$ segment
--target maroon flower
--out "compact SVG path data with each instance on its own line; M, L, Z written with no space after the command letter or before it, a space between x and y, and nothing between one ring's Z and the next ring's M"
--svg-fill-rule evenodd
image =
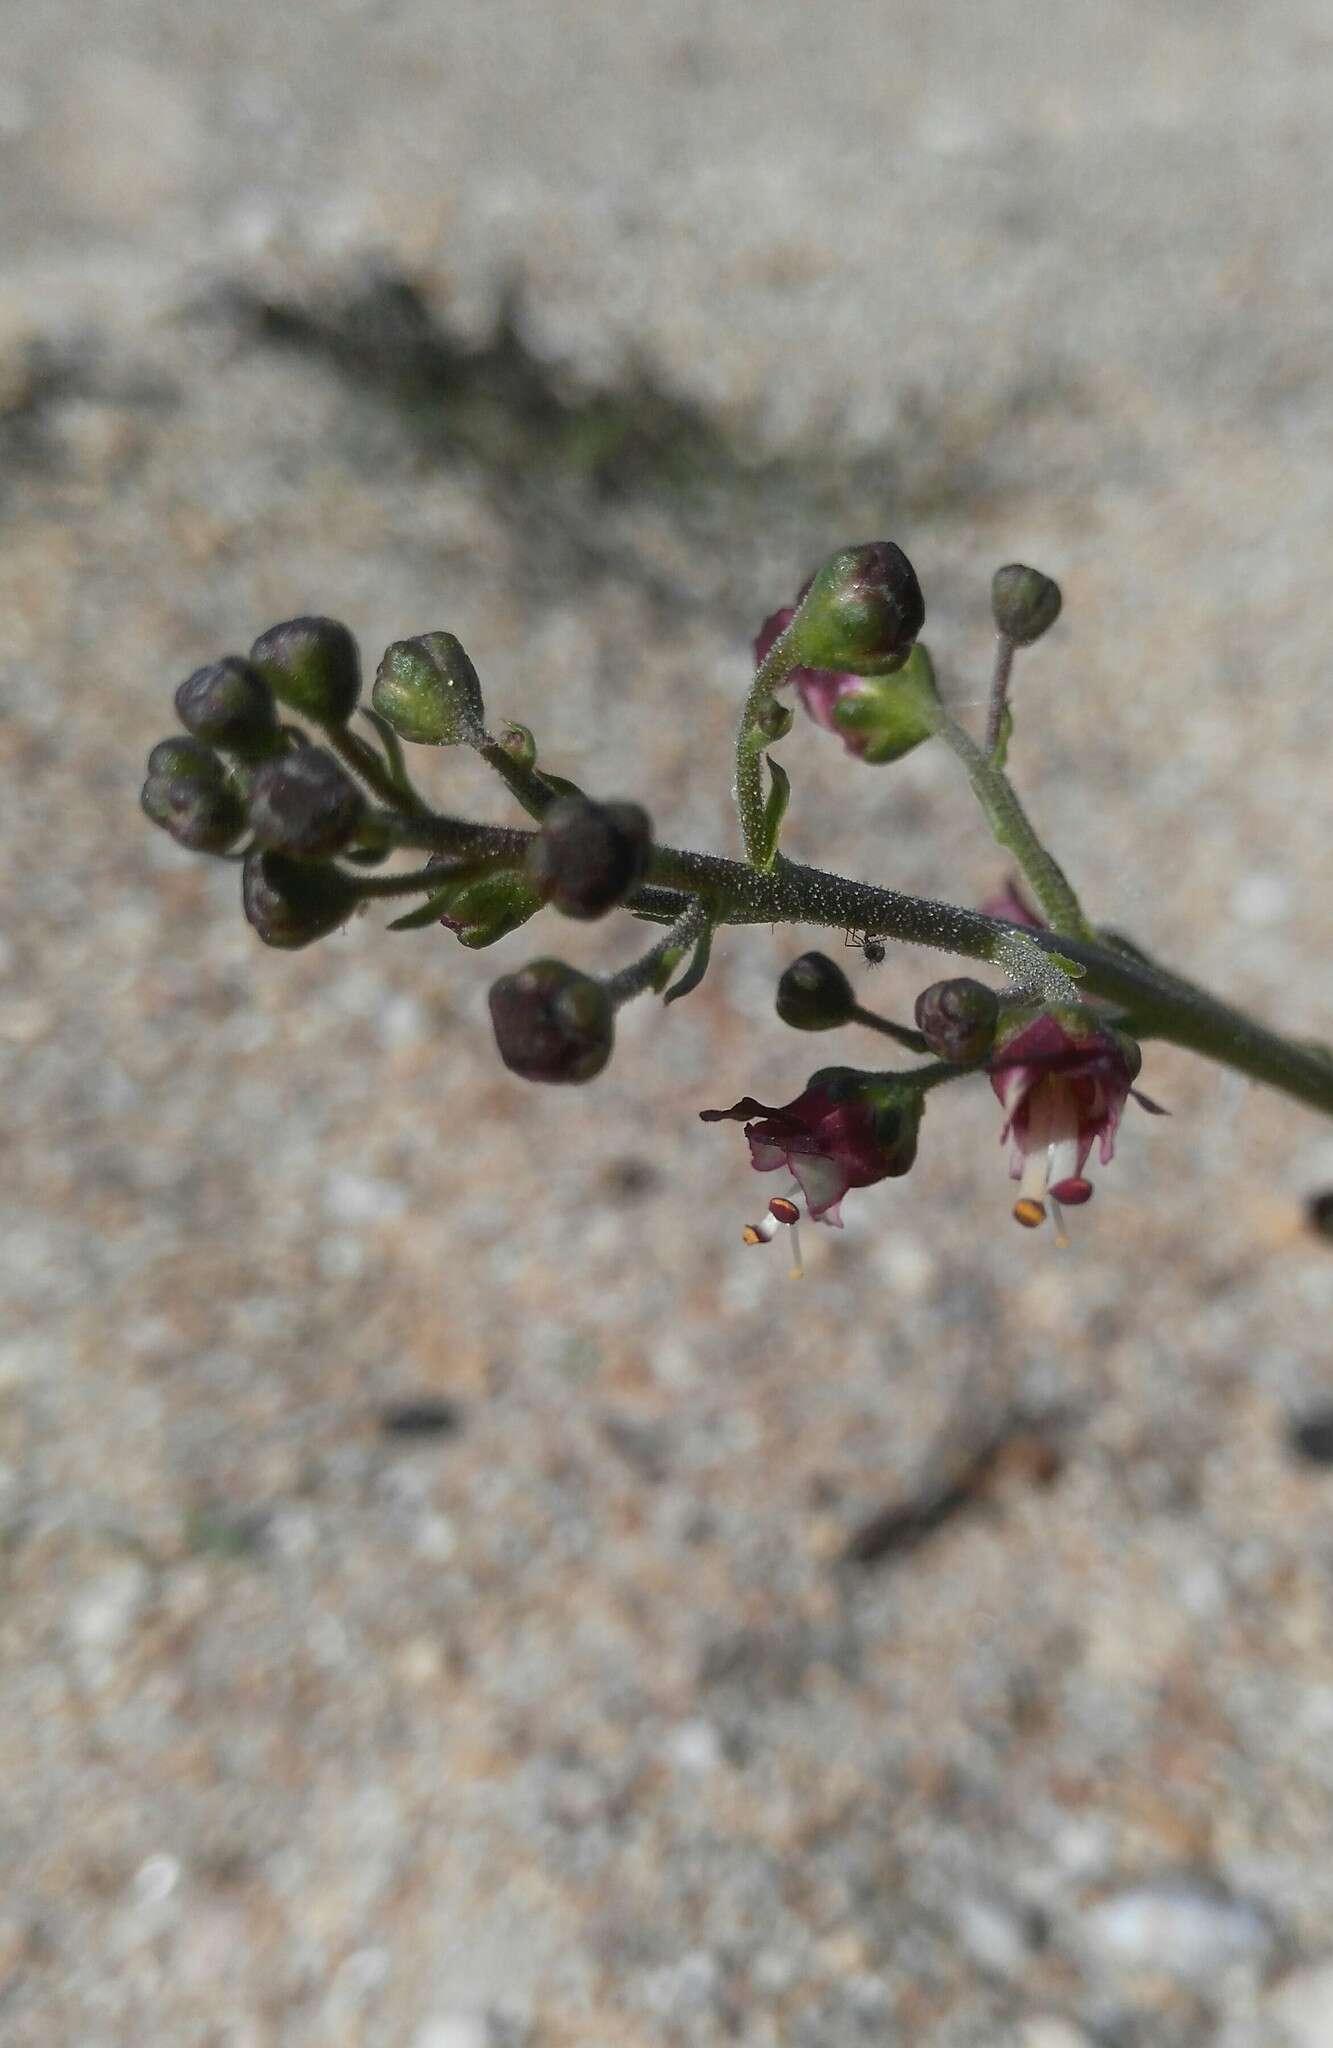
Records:
M786 1167L805 1199L810 1218L841 1228L841 1203L848 1191L907 1173L914 1161L923 1102L921 1091L900 1077L866 1074L848 1068L829 1068L812 1075L803 1092L787 1105L772 1108L746 1096L729 1109L701 1111L703 1122L731 1120L744 1122L754 1170L765 1173Z
M782 683L792 683L805 710L818 725L836 734L850 753L861 756L869 743L865 734L843 728L833 718L833 708L843 696L863 692L866 680L857 674L798 667L789 671ZM760 664L796 614L804 589L794 605L782 607L766 618L753 642L756 667Z
M1061 1232L1060 1206L1086 1204L1094 1190L1084 1171L1094 1142L1103 1166L1111 1161L1119 1120L1130 1092L1150 1113L1163 1114L1159 1106L1132 1088L1141 1060L1136 1042L1104 1024L1091 1008L1073 1005L1019 1013L1002 1034L987 1064L992 1086L1006 1114L1000 1142L1010 1142L1010 1173L1021 1184L1013 1215L1021 1224L1034 1228L1045 1219L1048 1199Z

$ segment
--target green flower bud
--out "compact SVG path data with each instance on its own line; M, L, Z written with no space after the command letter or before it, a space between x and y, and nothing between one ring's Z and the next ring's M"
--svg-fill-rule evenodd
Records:
M240 657L230 656L196 671L175 692L175 709L187 731L202 741L246 757L260 756L272 750L277 741L277 722L272 692L257 671Z
M614 1036L614 1007L603 984L557 960L543 958L498 981L490 991L489 1004L497 1044L504 1065L523 1078L545 1083L575 1083L589 1080L602 1071L611 1056Z
M902 758L938 729L940 706L931 659L925 646L919 642L911 648L902 667L892 675L864 678L835 695L829 714L833 728L841 734L849 750L868 763L880 766Z
M1045 634L1058 618L1062 604L1061 590L1054 580L1037 570L1021 564L1009 564L996 571L992 585L992 609L997 632L1020 646L1029 645Z
M366 811L363 794L330 752L318 746L306 745L260 764L252 778L248 818L257 845L303 859L325 859L341 851L355 835Z
M510 721L499 735L498 745L519 767L530 770L536 766L537 752L535 737L530 729L523 725Z
M645 874L651 853L652 828L647 813L635 803L598 803L580 795L560 797L546 812L527 856L527 873L539 896L567 916L589 921L603 915L633 892Z
M848 977L834 961L816 950L801 956L787 967L779 981L776 997L777 1014L784 1023L799 1030L815 1031L835 1028L850 1021L857 1007L855 995Z
M343 726L358 703L361 684L360 659L356 641L346 626L337 621L312 615L280 623L262 633L251 649L250 660L283 704L323 726Z
M829 558L816 573L786 631L794 662L808 668L883 676L901 667L924 622L925 606L917 577L905 553L893 542L871 542L843 549Z
M168 741L155 748L149 762L150 771L140 794L144 813L188 850L222 855L232 847L245 825L244 807L238 793L226 777L221 760L201 743Z
M958 1065L971 1065L985 1058L994 1044L1000 1012L999 1002L994 990L970 977L955 977L932 984L916 999L915 1021L931 1052L941 1059Z
M480 735L484 721L483 697L476 672L460 642L449 632L433 632L395 643L385 651L372 691L372 705L405 741L434 745L473 744Z
M294 860L282 853L253 850L244 861L242 883L243 908L247 920L265 944L283 950L297 949L327 935L346 922L360 900L355 885L336 868Z

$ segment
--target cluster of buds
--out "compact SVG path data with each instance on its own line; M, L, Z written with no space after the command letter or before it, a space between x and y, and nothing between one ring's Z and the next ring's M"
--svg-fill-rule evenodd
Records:
M993 967L1000 985L957 974L919 993L908 1026L865 1007L846 972L823 952L801 954L778 981L777 1014L793 1030L871 1029L923 1063L882 1071L825 1065L784 1105L742 1098L701 1118L742 1123L753 1169L789 1177L744 1238L766 1244L804 1217L838 1227L847 1193L907 1174L915 1161L927 1095L946 1083L984 1074L999 1103L1019 1224L1033 1227L1088 1202L1092 1151L1107 1165L1128 1098L1157 1110L1136 1088L1144 1023L1326 1107L1333 1107L1333 1060L1239 1019L1207 998L1087 922L1067 879L1037 838L1003 770L1014 724L1008 695L1015 653L1043 637L1060 617L1061 591L1050 577L1019 563L998 570L990 592L997 646L984 745L971 738L942 700L922 634L926 608L912 564L892 541L839 549L762 625L754 641L755 671L738 729L734 788L746 863L661 846L638 803L596 800L545 766L532 731L512 723L493 737L476 668L454 634L435 630L390 645L363 705L359 653L348 628L328 618L296 618L263 632L245 657L230 655L192 673L174 696L181 730L152 748L142 800L145 813L185 848L240 863L244 916L265 945L291 950L330 934L373 897L419 897L391 929L443 928L469 949L491 946L546 910L579 924L621 910L665 930L630 966L596 976L547 953L500 977L490 991L490 1019L504 1066L529 1082L576 1084L595 1079L613 1054L617 1010L645 992L675 1002L703 979L715 930L732 923L840 923L873 963L893 936L969 954ZM786 689L814 727L834 734L854 761L882 767L938 737L956 754L995 836L1019 865L1037 909L1013 886L977 914L925 903L782 861L777 847L792 785L771 751L795 726ZM410 779L403 745L472 748L534 821L528 830L471 823L434 812ZM415 849L424 859L406 872L392 858Z

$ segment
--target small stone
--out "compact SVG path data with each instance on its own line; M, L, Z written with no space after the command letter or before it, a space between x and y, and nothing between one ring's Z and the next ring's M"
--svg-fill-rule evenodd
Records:
M960 1898L953 1907L954 1923L963 1946L982 1968L1000 1976L1012 1976L1021 1970L1037 1943L1038 1929L1032 1916L1006 1901L990 1896L971 1894Z
M1125 1969L1157 1971L1184 1983L1206 1986L1221 1972L1238 1964L1260 1965L1273 1947L1273 1929L1254 1905L1207 1886L1181 1882L1140 1885L1107 1897L1091 1908L1084 1921L1090 1944L1105 1963Z

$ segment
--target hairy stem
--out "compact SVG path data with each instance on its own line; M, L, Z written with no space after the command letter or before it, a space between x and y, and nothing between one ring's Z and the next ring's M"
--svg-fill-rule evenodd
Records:
M773 692L792 666L785 633L778 638L757 669L742 710L737 733L733 793L747 859L754 868L763 865L765 836L765 793L763 785L763 758L774 735L766 729L766 717L773 704Z
M1014 855L1049 925L1059 934L1087 939L1093 936L1074 891L1061 868L1042 845L1005 774L991 762L963 726L941 707L936 720L935 730L965 767L974 793L990 823L996 841Z
M1061 955L1083 970L1076 991L1052 960L1053 987L1038 991L1062 1000L1073 994L1114 1002L1133 1018L1137 1034L1194 1050L1333 1117L1333 1059L1280 1036L1156 963L1080 935L1020 927L1008 921L844 878L781 858L769 872L721 857L657 845L646 882L625 907L638 915L673 924L664 944L677 944L681 919L688 914L712 925L802 923L901 941L988 963L1021 978L1026 961ZM432 815L408 824L413 842L462 855L493 853L499 861L520 865L533 833ZM363 893L385 896L440 886L439 869L409 875L352 878ZM703 897L702 907L683 900Z
M984 744L984 754L989 765L998 769L1001 735L1016 644L1007 634L1002 633L998 635L992 678Z

